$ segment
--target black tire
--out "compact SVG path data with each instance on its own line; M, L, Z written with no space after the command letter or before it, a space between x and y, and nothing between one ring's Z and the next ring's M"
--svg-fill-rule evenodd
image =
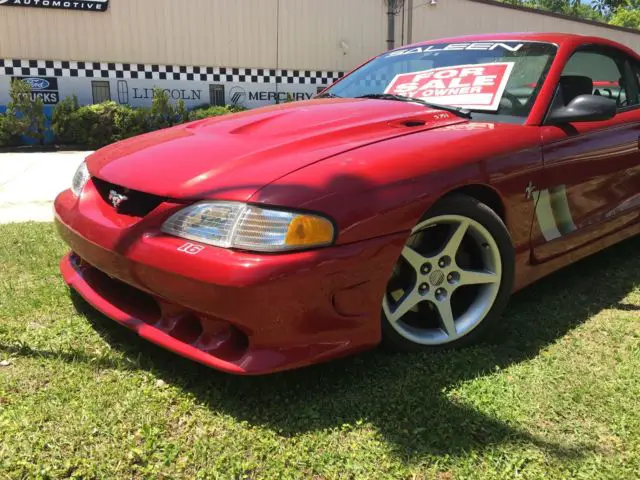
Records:
M480 223L490 234L497 244L502 264L502 275L497 295L489 311L477 326L464 336L450 342L437 345L426 345L414 342L401 335L390 323L383 310L381 314L382 332L382 345L392 350L405 352L428 351L436 351L463 347L498 337L498 325L502 314L507 306L513 287L515 271L515 253L510 235L502 219L489 207L475 198L459 194L453 194L443 198L432 207L416 225L428 219L444 215L458 215L467 217ZM406 243L414 248L419 241L419 234L413 234Z

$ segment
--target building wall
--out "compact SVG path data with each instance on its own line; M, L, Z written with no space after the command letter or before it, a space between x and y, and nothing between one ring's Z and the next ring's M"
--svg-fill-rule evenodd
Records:
M111 0L109 8L105 13L14 7L0 8L0 31L7 32L0 46L0 56L7 58L22 58L68 60L96 60L129 63L147 63L189 65L213 65L274 67L276 55L276 32L275 27L276 11L271 0Z
M0 8L0 58L67 60L93 60L110 62L267 68L330 70L344 70L352 67L364 59L385 49L386 18L383 0L112 0L106 13L14 7Z
M193 65L346 71L386 48L387 28L386 6L383 0L112 0L106 13L14 7L0 7L0 58L50 60L91 61L172 65ZM557 31L605 36L640 50L640 35L578 22L466 0L437 0L434 6L430 0L414 0L413 17L413 41L471 33L485 33L511 31ZM399 15L395 26L397 44L402 43L403 19Z
M237 103L250 108L274 103L288 98L299 99L308 98L337 79L346 70L385 49L387 18L383 0L206 0L111 0L107 12L94 12L0 6L0 105L7 105L11 77L39 78L56 85L58 99L76 93L81 103L92 103L94 82L108 82L111 100L134 106L148 106L151 102L151 91L154 86L168 90L173 99L183 99L189 108L211 102L210 87L223 86L225 103ZM402 33L402 17L397 17L397 35Z

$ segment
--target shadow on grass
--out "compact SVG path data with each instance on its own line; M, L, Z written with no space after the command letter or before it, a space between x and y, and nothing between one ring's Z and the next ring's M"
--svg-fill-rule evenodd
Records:
M623 311L640 311L640 306L628 304L618 303L615 307L615 309Z
M70 363L79 363L89 364L97 368L103 368L125 370L130 370L136 367L134 364L128 365L124 362L117 361L105 356L97 356L89 354L80 349L75 349L71 351L55 351L39 349L35 349L25 344L13 345L0 343L0 351L10 356L31 357L43 358L57 360Z
M434 354L389 354L379 349L353 357L296 371L261 377L236 377L220 373L183 359L150 344L93 310L76 295L73 300L78 310L85 315L109 344L119 349L139 368L152 371L164 380L188 392L209 408L253 424L265 426L286 437L302 433L344 427L361 421L370 422L395 449L399 458L410 461L424 455L458 455L504 443L533 444L558 457L579 456L588 448L583 445L566 446L551 444L454 400L446 391L460 383L535 357L539 352L603 309L610 307L634 311L638 307L620 302L639 283L640 261L637 254L640 248L640 238L634 238L556 273L515 295L505 316L500 342L457 351Z

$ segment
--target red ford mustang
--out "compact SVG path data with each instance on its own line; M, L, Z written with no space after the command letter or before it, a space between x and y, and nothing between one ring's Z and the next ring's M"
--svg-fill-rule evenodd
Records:
M555 270L640 231L640 57L626 47L604 39L560 34L501 34L443 39L396 49L372 59L310 101L287 104L191 123L117 143L95 153L77 170L71 189L60 194L55 203L57 227L72 251L60 262L65 281L98 310L153 342L186 357L224 371L241 374L260 374L303 366L383 344L406 351L464 346L494 333L511 293Z

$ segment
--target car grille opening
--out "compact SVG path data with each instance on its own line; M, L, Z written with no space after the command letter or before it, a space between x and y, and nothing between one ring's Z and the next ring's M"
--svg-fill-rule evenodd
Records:
M139 320L171 337L179 342L197 349L207 354L225 361L234 362L239 360L245 355L249 345L249 337L237 327L222 319L202 314L152 295L111 276L93 266L75 253L71 253L70 260L73 266L80 274L90 289L107 304L123 312L132 320Z
M70 259L74 267L83 274L83 278L91 287L96 294L110 304L115 306L130 316L151 324L157 322L162 316L161 308L152 296L126 283L112 277L94 267L74 252Z
M135 190L130 189L93 177L92 180L94 185L104 202L116 210L119 214L136 217L143 217L148 214L164 201L167 198ZM112 199L113 193L126 197L126 199L120 203L115 205Z

